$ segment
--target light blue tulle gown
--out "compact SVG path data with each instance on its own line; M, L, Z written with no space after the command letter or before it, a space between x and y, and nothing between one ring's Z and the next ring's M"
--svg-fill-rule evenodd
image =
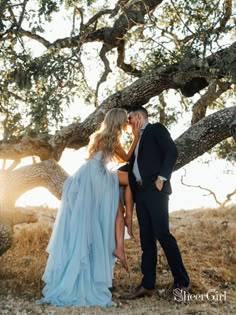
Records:
M113 269L115 258L113 254L115 247L115 220L118 208L119 192L118 176L116 172L111 172L101 162L103 152L99 151L83 165L74 175L69 177L65 182L63 190L61 205L57 215L50 241L47 248L49 255L45 271L43 275L43 279L46 284L43 290L44 298L40 299L37 303L51 303L55 305L77 305L84 306L93 305L108 306L113 305L111 294L109 289L112 285Z

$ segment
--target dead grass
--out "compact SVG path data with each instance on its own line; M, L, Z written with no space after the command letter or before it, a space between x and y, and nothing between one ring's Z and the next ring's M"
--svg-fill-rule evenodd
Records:
M191 302L180 306L167 298L163 293L172 283L172 277L167 263L161 248L158 254L158 265L157 294L151 299L142 299L132 302L122 302L122 308L115 309L111 314L160 314L185 314L235 314L236 286L235 272L236 254L236 205L227 208L211 209L198 209L190 211L180 211L172 213L170 217L171 230L178 241L186 267L190 275L193 294L204 294L210 289L215 289L220 292L227 292L227 300L224 304L208 302ZM12 295L17 298L23 297L29 300L40 297L43 284L41 277L45 267L47 256L45 251L51 232L51 226L48 222L47 217L51 220L55 215L55 210L50 212L48 208L48 213L44 215L40 214L38 223L16 226L14 244L0 259L0 292L2 296ZM126 251L130 268L130 275L128 276L118 263L115 268L114 287L114 299L119 301L118 296L135 288L139 283L141 278L140 267L140 259L141 255L137 221L135 217L134 222L134 239L126 241ZM102 314L98 310L93 314ZM197 313L200 309L202 313ZM75 314L66 312L65 314Z

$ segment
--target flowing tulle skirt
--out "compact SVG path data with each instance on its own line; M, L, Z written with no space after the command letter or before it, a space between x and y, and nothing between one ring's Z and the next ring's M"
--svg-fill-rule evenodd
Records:
M64 184L61 206L58 212L49 244L47 248L49 255L43 278L46 284L43 290L44 297L38 303L51 303L55 305L95 305L108 306L112 305L111 295L109 287L112 287L113 269L115 258L113 254L115 247L115 222L118 206L119 192L118 177L116 172L109 171L101 162L102 152L98 152L95 156L87 161L74 175L69 177Z

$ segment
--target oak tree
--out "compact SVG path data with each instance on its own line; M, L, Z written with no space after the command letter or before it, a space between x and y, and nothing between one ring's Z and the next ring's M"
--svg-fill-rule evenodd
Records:
M236 74L235 18L232 12L232 0L197 1L147 0L119 0L115 1L73 0L1 0L0 5L0 110L1 127L0 159L13 161L11 166L0 171L0 188L1 208L11 208L23 193L35 187L43 186L60 199L63 182L68 174L57 164L66 148L79 149L87 144L91 133L95 131L109 109L117 107L131 109L138 105L148 106L155 118L168 126L172 123L178 123L178 110L189 111L189 128L175 140L179 151L179 156L175 169L178 169L226 140L229 142L227 153L235 148L231 137L236 123L236 107L234 101ZM76 116L65 117L72 103L78 101L84 105L94 103L94 110L83 122ZM16 168L23 157L38 157L31 165Z

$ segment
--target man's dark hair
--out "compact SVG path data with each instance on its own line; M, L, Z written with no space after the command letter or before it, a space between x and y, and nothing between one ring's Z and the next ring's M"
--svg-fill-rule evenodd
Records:
M138 107L134 107L131 109L130 107L129 112L131 112L135 113L140 112L143 116L144 118L148 119L148 113L147 111L144 107L140 106L136 106Z

